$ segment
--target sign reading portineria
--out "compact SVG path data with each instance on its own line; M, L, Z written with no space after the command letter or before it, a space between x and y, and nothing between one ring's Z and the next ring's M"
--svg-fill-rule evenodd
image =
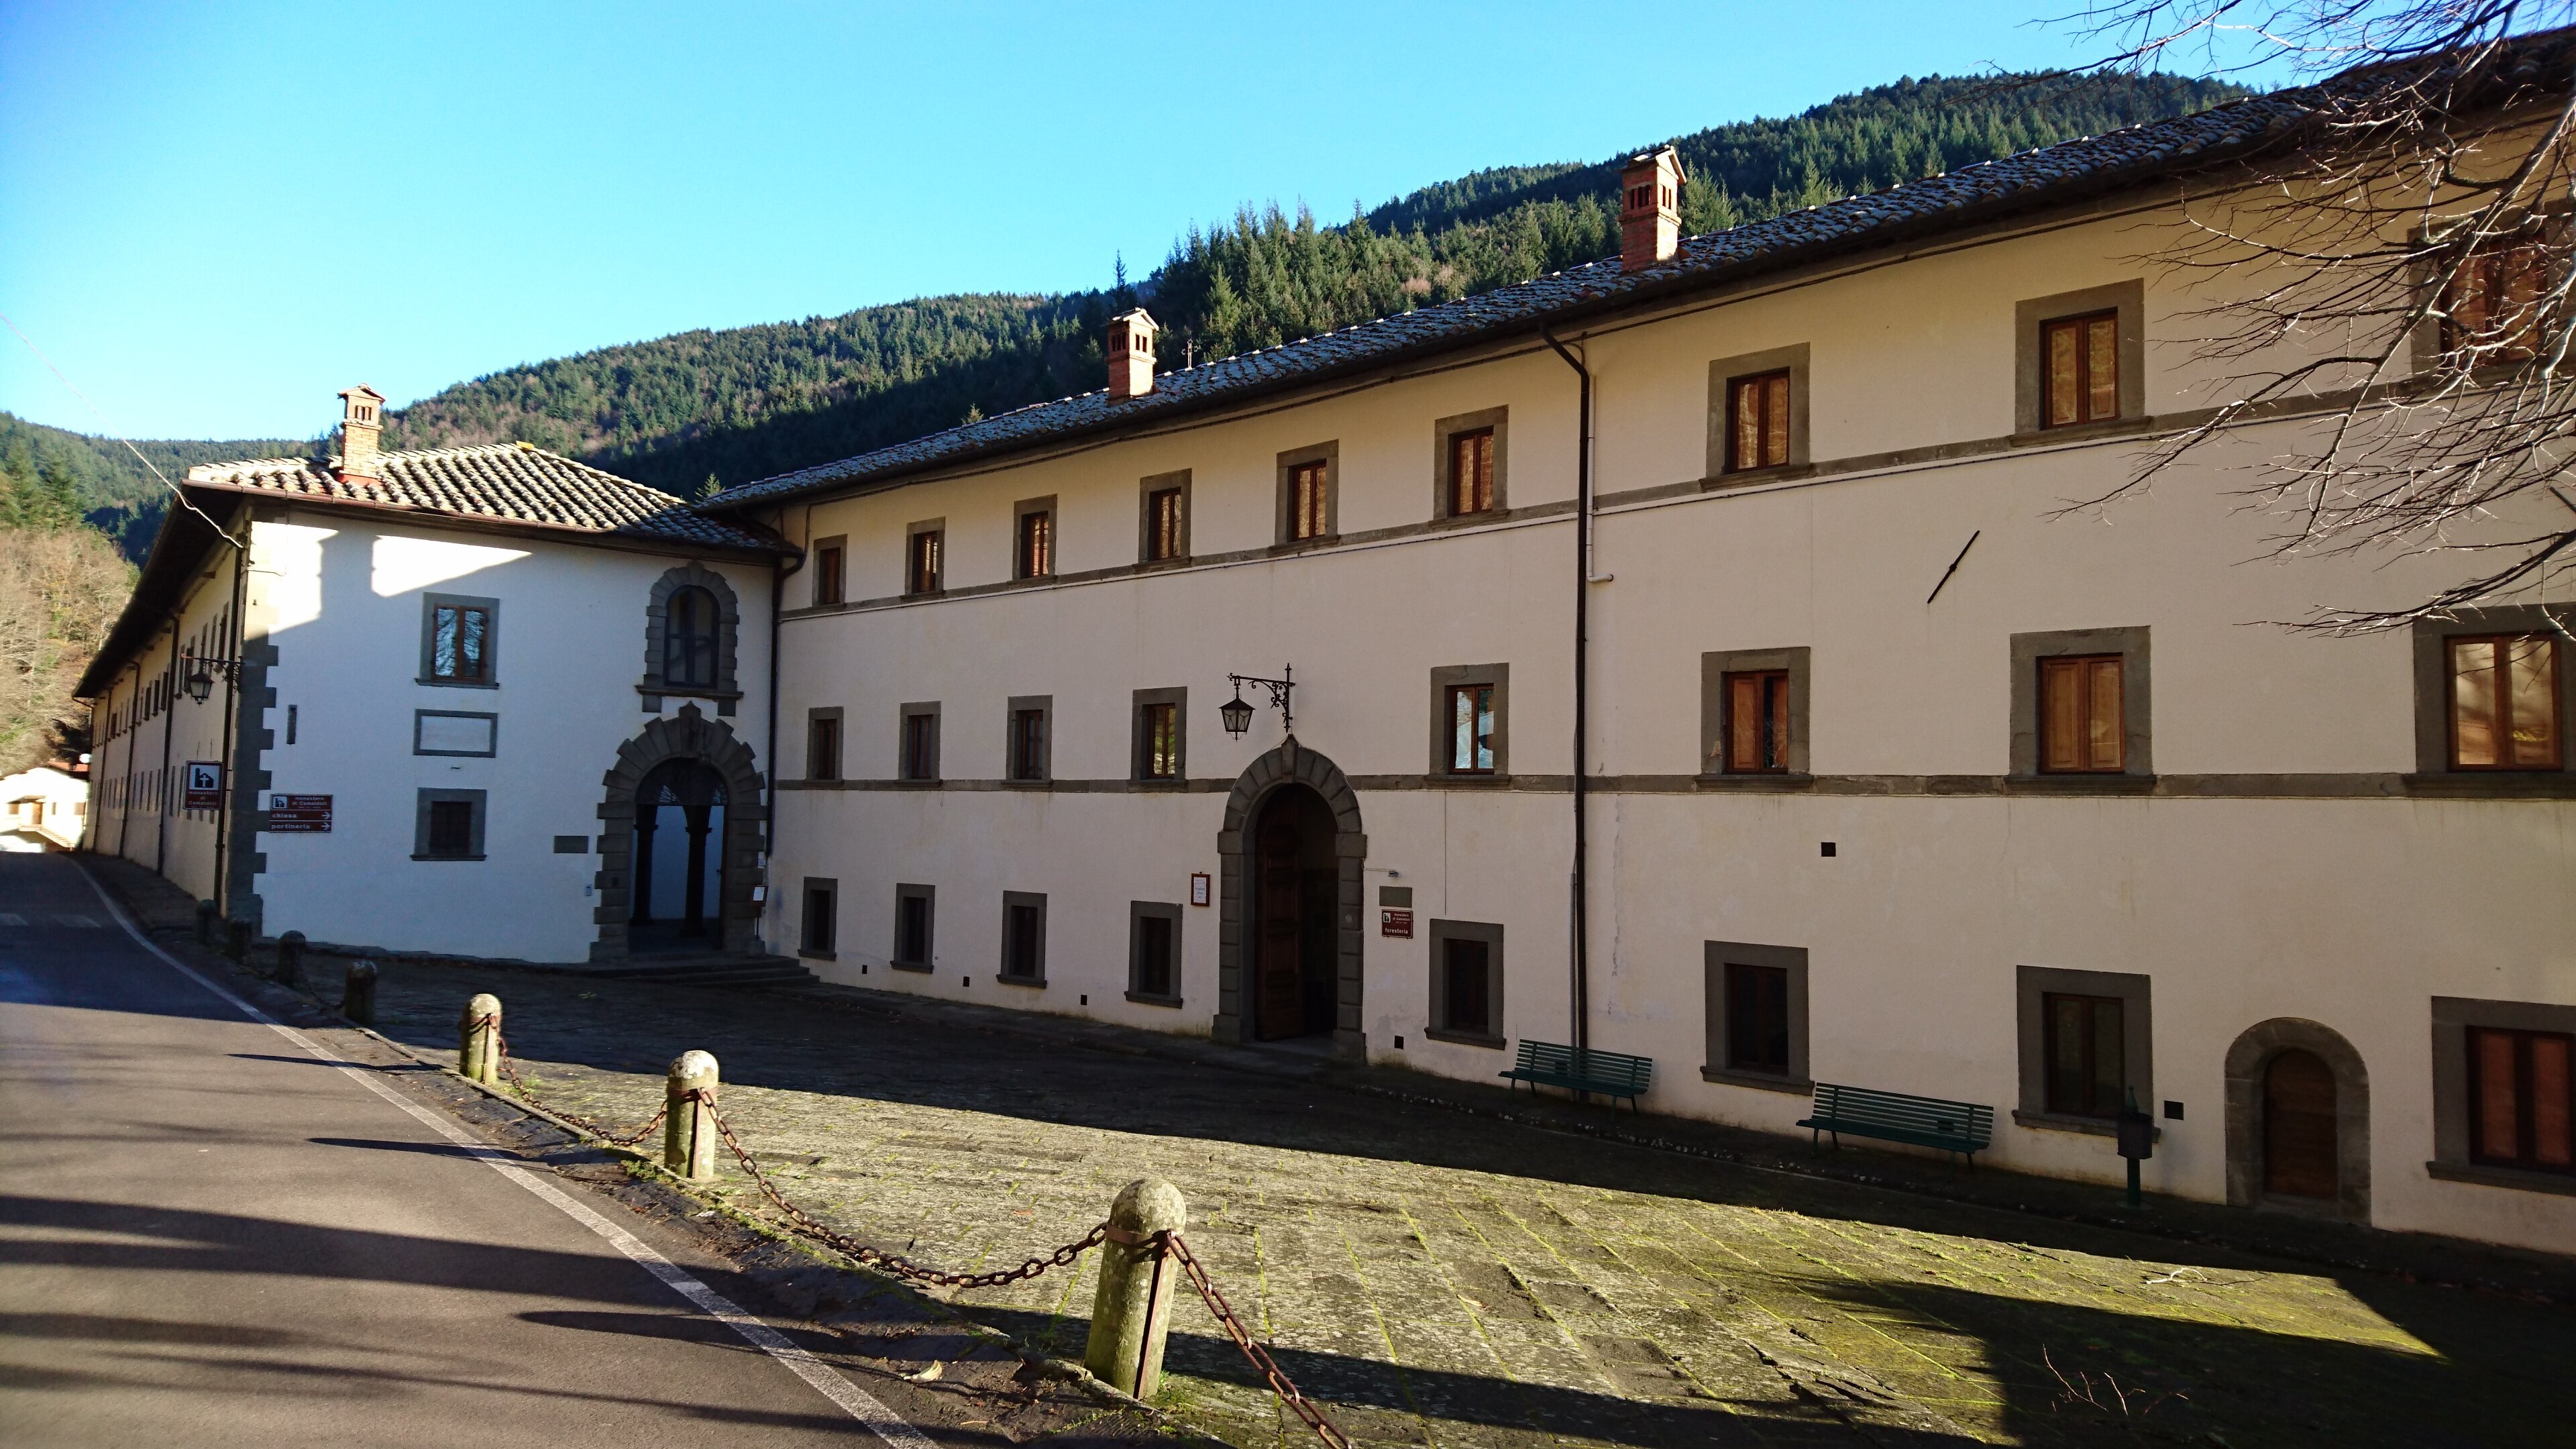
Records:
M270 795L267 830L271 833L328 833L332 830L333 796L326 794L292 794L279 793Z

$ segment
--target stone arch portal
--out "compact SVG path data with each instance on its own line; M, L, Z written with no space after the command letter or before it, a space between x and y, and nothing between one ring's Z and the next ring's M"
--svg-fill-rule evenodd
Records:
M2226 1194L2230 1206L2296 1208L2306 1201L2266 1194L2266 1086L2272 1066L2286 1053L2303 1052L2322 1060L2333 1078L2336 1176L2334 1199L2317 1201L2318 1207L2356 1222L2369 1222L2371 1177L2369 1080L2362 1056L2343 1035L2318 1022L2297 1018L2275 1018L2246 1029L2230 1046L2224 1062Z
M656 719L618 749L618 762L604 774L605 797L598 811L602 824L592 960L625 960L634 953L629 928L635 913L636 861L634 856L639 793L657 770L674 762L696 762L723 780L725 804L719 850L721 931L709 935L707 950L745 954L757 952L759 909L754 900L768 803L753 749L723 722L705 717L695 704L687 704L672 717Z
M1332 854L1335 891L1331 1036L1337 1052L1355 1059L1366 1056L1361 1011L1363 988L1363 873L1367 844L1357 795L1343 771L1326 756L1301 746L1293 735L1249 765L1234 783L1226 804L1219 840L1220 870L1219 1001L1211 1032L1220 1041L1243 1042L1255 1037L1248 973L1255 947L1246 912L1254 892L1249 872L1258 843L1252 838L1265 806L1287 786L1303 786L1319 797L1332 818Z

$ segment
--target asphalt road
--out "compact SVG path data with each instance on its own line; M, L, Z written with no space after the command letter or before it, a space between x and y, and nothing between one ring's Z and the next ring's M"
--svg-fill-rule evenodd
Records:
M17 1449L57 1445L638 1445L648 1433L762 1446L929 1444L899 1422L866 1425L885 1405L830 1368L828 1342L798 1364L797 1340L751 1319L737 1329L683 1295L723 1285L725 1264L578 1187L526 1188L546 1174L488 1165L462 1126L425 1108L407 1110L156 956L126 931L67 857L0 854L0 1281L0 1439Z

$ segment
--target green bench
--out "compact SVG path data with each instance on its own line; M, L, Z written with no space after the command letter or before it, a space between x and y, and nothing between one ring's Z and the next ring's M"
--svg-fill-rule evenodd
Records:
M1515 1067L1498 1075L1516 1085L1552 1086L1570 1090L1579 1096L1593 1094L1627 1099L1633 1110L1640 1110L1636 1099L1652 1085L1652 1058L1526 1039L1521 1040Z
M1994 1113L1990 1106L1820 1082L1815 1085L1811 1117L1796 1124L1811 1128L1811 1145L1832 1134L1838 1150L1842 1134L1901 1142L1956 1153L1973 1167L1973 1154L1990 1145Z

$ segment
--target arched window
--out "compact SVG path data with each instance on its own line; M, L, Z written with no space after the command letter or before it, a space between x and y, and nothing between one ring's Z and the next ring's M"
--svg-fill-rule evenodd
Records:
M715 599L705 588L690 586L675 590L668 599L664 642L663 681L675 687L709 688L717 682L717 633L719 614Z

